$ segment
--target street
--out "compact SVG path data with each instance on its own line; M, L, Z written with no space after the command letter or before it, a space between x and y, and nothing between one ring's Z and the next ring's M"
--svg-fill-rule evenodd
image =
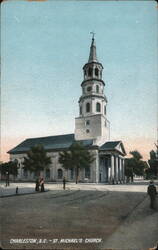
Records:
M62 190L62 184L46 184L45 187L48 192L31 193L26 195L15 195L1 198L1 209L2 245L3 249L99 249L116 248L127 249L128 246L135 249L147 249L154 246L158 238L158 210L153 211L149 207L149 199L146 192L148 182L139 182L134 184L110 185L84 184L66 184L66 190ZM16 183L11 184L10 191L19 185L19 192L22 187L28 190L30 187L30 191L34 192L34 183Z

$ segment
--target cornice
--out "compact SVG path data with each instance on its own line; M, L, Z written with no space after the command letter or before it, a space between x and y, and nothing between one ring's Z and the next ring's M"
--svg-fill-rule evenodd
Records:
M94 78L90 78L92 79L87 79L83 81L82 81L81 85L82 87L84 83L87 82L96 80L97 81L102 82L102 83L105 87L105 84L103 80L102 79Z
M104 99L106 102L107 104L107 99L105 95L96 95L94 94L90 95L91 94L83 96L80 97L78 102L81 103L79 102L85 99L92 98L97 98Z

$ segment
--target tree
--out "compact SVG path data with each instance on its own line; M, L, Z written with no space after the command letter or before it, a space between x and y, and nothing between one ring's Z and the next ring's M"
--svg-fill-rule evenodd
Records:
M148 162L150 166L150 169L148 171L150 176L156 176L154 177L158 176L158 161L156 153L153 149L151 152L150 150L150 160L149 158Z
M51 164L51 158L47 156L47 154L42 144L38 144L40 145L36 145L32 147L31 147L30 151L27 152L27 156L23 158L25 159L24 160L23 165L24 165L23 169L26 170L30 171L31 173L34 172L35 174L35 176L39 176L41 171L48 167L49 164Z
M59 163L62 164L63 168L67 169L71 169L73 168L75 169L75 173L76 183L77 185L79 174L79 170L82 168L89 168L94 160L94 158L92 154L86 149L82 143L76 142L75 141L70 147L68 151L64 151L59 154Z
M135 161L140 161L142 159L142 155L136 150L135 151L131 151L130 153L133 157L133 159L137 160Z
M6 184L7 182L9 186L9 176L12 175L15 177L18 175L18 167L19 169L18 165L18 161L16 160L12 161L11 161L0 164L0 171L2 175L6 176Z
M134 174L139 176L143 176L144 174L144 170L149 167L148 166L146 162L142 160L142 156L136 149L135 151L131 151L130 154L133 156L130 158L126 158L125 163L125 175L129 178L130 176L133 182L133 176Z
M125 174L127 177L129 182L129 179L130 177L133 182L133 162L131 158L126 158L125 161Z

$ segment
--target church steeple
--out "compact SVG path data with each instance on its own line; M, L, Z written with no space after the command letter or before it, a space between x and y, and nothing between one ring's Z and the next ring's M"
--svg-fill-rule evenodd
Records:
M94 62L98 62L97 57L96 50L96 46L94 38L94 35L93 35L91 44L89 58L88 63Z
M94 143L97 144L105 142L107 139L109 134L108 129L108 121L106 117L106 113L107 99L104 93L104 88L105 84L102 78L103 65L97 60L95 40L94 39L94 32L93 35L91 44L90 49L89 59L87 63L83 67L83 80L81 84L82 90L82 94L79 99L79 117L76 118L75 123L75 139L78 140L93 139Z

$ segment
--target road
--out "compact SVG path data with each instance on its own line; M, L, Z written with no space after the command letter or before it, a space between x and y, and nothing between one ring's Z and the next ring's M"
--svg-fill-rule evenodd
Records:
M62 185L46 185L47 190L49 186L49 192L7 197L1 198L2 245L3 249L106 249L113 248L128 249L141 249L147 249L156 243L158 232L158 211L152 211L149 207L149 200L145 192L147 184L140 185L138 182L137 185L92 185L68 185L66 190L62 190ZM32 184L25 185L30 187Z

